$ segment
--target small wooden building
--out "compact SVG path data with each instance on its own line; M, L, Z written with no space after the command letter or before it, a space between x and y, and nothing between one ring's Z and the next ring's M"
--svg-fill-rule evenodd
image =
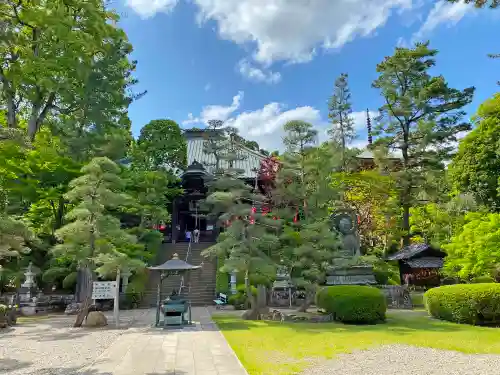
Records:
M396 253L387 257L387 261L398 261L401 281L402 284L421 286L428 287L440 285L440 270L443 266L444 260L446 253L425 243L416 243L405 247Z

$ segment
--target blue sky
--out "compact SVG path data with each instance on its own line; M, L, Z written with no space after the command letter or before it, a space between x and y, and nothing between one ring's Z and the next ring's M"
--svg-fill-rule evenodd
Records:
M366 144L365 113L367 108L375 114L382 98L370 85L376 77L376 64L392 53L396 45L409 45L414 41L430 39L432 47L439 50L435 74L443 74L453 88L477 87L475 101L466 109L471 116L480 103L500 89L495 82L500 79L500 60L487 59L487 53L500 52L500 10L475 10L464 4L450 4L436 0L121 0L113 4L122 16L121 23L135 49L133 58L138 60L137 77L140 81L137 90L148 90L148 94L130 107L134 135L138 135L141 127L152 119L171 118L184 127L202 127L204 121L213 118L225 120L238 128L244 137L255 140L263 147L272 150L281 147L282 124L291 119L302 119L312 122L322 132L327 126L327 101L332 92L334 80L342 71L349 74L354 116L359 129L359 137L355 142L358 147Z

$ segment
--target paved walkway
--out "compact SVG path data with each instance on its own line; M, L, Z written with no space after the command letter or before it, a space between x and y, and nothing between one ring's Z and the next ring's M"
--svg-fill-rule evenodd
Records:
M212 321L207 308L193 308L193 321L197 322L195 326L178 330L167 330L145 327L154 320L154 310L150 310L134 322L134 327L127 330L100 356L89 366L80 371L79 374L86 375L247 375L246 371L242 366L223 336Z

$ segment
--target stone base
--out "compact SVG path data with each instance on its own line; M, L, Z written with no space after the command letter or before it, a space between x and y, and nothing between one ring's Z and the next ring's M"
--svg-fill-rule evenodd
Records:
M36 315L37 312L36 305L35 303L31 303L22 305L20 309L23 316L31 316Z
M375 279L372 266L352 266L352 267L340 269L336 269L329 272L329 274L326 279L326 285L373 285L377 283Z

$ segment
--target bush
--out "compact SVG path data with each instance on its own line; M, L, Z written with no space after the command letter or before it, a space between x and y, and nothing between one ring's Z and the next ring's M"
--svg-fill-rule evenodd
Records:
M373 271L376 282L380 285L387 285L389 281L389 271L385 270L377 269L375 268Z
M471 283L494 283L496 282L494 278L490 276L480 276L473 278L471 281Z
M2 304L0 304L0 315L2 315L6 314L6 313L8 309L8 307L6 305Z
M347 286L334 286L322 288L318 293L316 299L318 307L333 315L334 320L341 321L347 323L376 323L385 320L386 302L383 292L376 288L368 286Z
M230 296L229 295L228 302L229 304L234 306L237 310L241 309L245 309L248 301L248 298L245 285L241 284L242 285L237 285L236 290L237 288L237 293ZM257 288L253 286L251 286L251 291L254 296L258 295L257 294Z
M238 293L228 297L228 303L233 306L236 310L240 310L245 309L245 307L247 299L246 295L242 293Z
M490 283L482 284L462 284L443 286L431 289L424 294L424 302L427 310L430 315L439 319L460 323L465 323L477 325L488 324L495 324L500 322L500 284Z

